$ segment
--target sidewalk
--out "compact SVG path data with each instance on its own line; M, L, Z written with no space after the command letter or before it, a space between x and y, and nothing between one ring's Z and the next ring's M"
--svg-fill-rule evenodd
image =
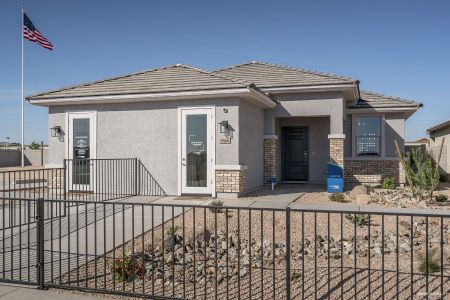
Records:
M106 300L115 299L105 296L106 295L91 296L69 293L62 290L60 291L49 290L45 291L40 290L35 287L22 286L18 285L0 284L0 299L17 300L29 299L52 300L92 300Z

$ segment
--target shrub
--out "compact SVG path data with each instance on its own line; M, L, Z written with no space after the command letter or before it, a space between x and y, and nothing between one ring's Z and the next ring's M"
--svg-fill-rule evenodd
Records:
M29 148L33 150L37 150L41 148L41 144L40 144L35 141L34 141L30 144Z
M301 278L301 274L299 272L295 272L295 270L291 275L291 281L295 281L300 279Z
M208 209L214 213L218 213L222 212L223 202L224 204L223 200L218 199L214 199L210 201L209 205L213 207L211 207Z
M395 189L396 185L395 187L395 181L394 179L390 177L387 177L382 181L381 186L383 189Z
M448 196L444 194L438 194L440 195L435 195L435 197L434 198L436 202L446 202L448 200Z
M115 264L112 264L111 271L114 277L119 281L129 281L134 280L136 276L143 276L145 272L145 269L140 260L141 259L134 259L128 256L123 259L115 259Z
M448 174L442 173L441 175L440 173L439 180L441 182L448 182Z
M374 191L375 187L369 184L365 184L364 186L367 190L368 195L369 194Z
M437 252L435 248L434 250L430 250L427 258L423 253L418 255L419 265L419 271L423 273L434 273L439 272L441 268L439 255L437 255Z
M370 219L369 215L365 214L347 214L346 217L350 221L358 226L360 226L369 225L370 221Z
M432 200L434 191L437 187L439 183L439 168L433 158L432 153L426 152L420 149L413 149L406 153L407 157L405 164L406 173L411 180L413 186L411 187L414 194L421 194L415 191L424 191L428 192L429 199Z
M332 193L330 194L329 195L329 200L334 202L338 202L340 203L345 202L345 195L342 193Z
M176 235L179 230L181 229L180 226L177 225L173 227L171 225L166 231L167 236L172 236Z

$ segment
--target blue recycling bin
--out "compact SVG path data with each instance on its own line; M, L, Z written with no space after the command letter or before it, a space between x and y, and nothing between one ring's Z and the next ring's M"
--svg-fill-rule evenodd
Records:
M343 192L343 171L342 167L336 164L332 163L327 163L327 192L330 193L336 193Z

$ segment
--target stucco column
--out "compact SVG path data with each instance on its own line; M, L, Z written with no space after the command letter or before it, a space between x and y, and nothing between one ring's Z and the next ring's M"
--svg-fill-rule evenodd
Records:
M264 154L263 158L264 162L264 183L267 184L272 177L276 178L277 172L277 145L278 135L264 135Z
M330 134L329 136L328 134L330 149L330 161L341 166L342 167L344 167L344 145L345 135L343 134Z

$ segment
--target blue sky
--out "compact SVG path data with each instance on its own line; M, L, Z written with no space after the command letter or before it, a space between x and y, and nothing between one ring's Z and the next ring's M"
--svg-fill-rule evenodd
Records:
M450 80L450 5L448 1L216 1L179 1L171 0L137 1L66 1L34 0L14 1L0 2L0 33L2 37L0 49L0 142L10 135L12 140L20 140L20 44L21 28L20 5L24 4L29 16L36 26L55 46L53 53L25 40L25 95L41 91L169 64L182 63L210 69L253 60L259 60L344 75L361 80L361 88L424 102L424 107L406 122L407 140L425 136L425 129L450 118L449 92ZM26 143L35 140L47 140L48 130L46 115L47 109L26 104Z

